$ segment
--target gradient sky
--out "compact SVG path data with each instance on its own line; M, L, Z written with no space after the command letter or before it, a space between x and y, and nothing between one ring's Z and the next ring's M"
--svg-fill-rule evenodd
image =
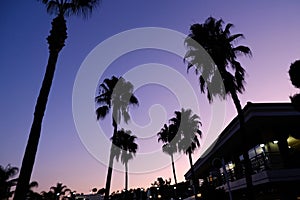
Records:
M300 57L300 2L296 0L288 1L274 1L270 0L245 2L237 1L226 2L214 0L210 1L180 1L166 0L140 1L136 0L126 1L104 1L88 20L83 20L77 17L68 17L68 38L58 60L56 73L48 103L32 179L39 181L38 191L46 190L58 182L62 182L72 189L81 192L88 193L93 187L102 188L105 184L107 168L91 155L81 142L74 124L72 112L72 96L73 86L77 72L81 64L94 47L106 39L125 30L142 27L164 27L188 34L190 25L194 23L202 23L207 17L212 16L234 24L233 33L243 33L246 37L238 43L250 46L254 57L240 59L247 72L245 93L239 97L243 106L249 101L254 102L289 102L289 96L296 92L289 80L287 71L291 63ZM50 24L53 17L47 14L43 5L37 1L16 0L18 1L1 1L0 6L1 45L0 64L1 83L0 88L2 95L0 102L1 109L0 122L0 164L5 166L10 163L14 166L20 166L32 120L33 112L48 57L46 38L51 28ZM140 107L132 109L132 121L142 126L153 123L148 133L134 133L140 137L146 134L153 142L139 140L141 153L160 149L161 144L157 144L155 135L166 120L173 116L173 112L179 108L174 94L166 88L152 84L140 88L135 92L140 101ZM199 115L203 124L202 130L205 135L211 123L211 108L204 96L200 95L196 79L192 72L187 75L182 59L164 52L147 50L142 50L122 56L111 65L100 79L114 75L122 75L137 65L154 62L164 64L174 68L190 81L201 103ZM170 166L163 169L137 174L130 174L129 181L129 187L147 187L159 176L166 178L173 177ZM179 181L184 180L184 175L188 168L188 159L184 155L176 163L177 174ZM113 171L112 190L121 190L124 186L123 172ZM226 107L226 113L222 127L224 128L235 115L235 110L229 98ZM160 104L154 111L159 112L156 116L161 116L161 108L165 108L161 119L152 119L153 115L149 114L150 106ZM110 118L100 123L108 136L112 132ZM133 165L138 163L130 160L129 169ZM199 156L199 152L194 157L195 161ZM169 156L161 154L167 160ZM105 154L107 149L101 149Z

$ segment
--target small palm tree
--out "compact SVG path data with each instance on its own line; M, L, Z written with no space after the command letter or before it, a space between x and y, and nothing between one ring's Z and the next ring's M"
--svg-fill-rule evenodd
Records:
M101 0L41 0L43 4L45 4L48 13L57 15L52 22L52 28L49 35L47 39L49 46L49 55L48 62L42 85L37 100L34 113L34 116L27 144L24 155L20 172L19 179L16 189L14 199L19 200L25 198L27 187L29 183L35 159L41 132L42 122L46 107L53 79L57 61L59 53L65 45L65 41L67 37L67 29L65 17L72 15L76 15L80 16L87 17L98 4Z
M290 79L292 83L296 88L300 89L300 60L297 60L291 64L289 69L289 73ZM291 101L294 106L297 110L300 110L300 93L298 93L290 97Z
M176 131L172 130L172 126L173 125L169 126L166 124L164 124L163 128L161 128L160 132L157 133L158 138L158 142L163 142L163 144L162 148L163 152L171 156L172 169L175 183L177 186L177 180L174 161L174 156L173 156L177 151L177 144L174 139L176 135Z
M113 139L117 133L117 127L123 117L126 124L130 119L129 111L128 109L129 105L138 105L138 99L134 96L133 92L135 87L128 81L121 77L119 78L112 76L111 79L106 79L100 84L100 88L99 94L95 99L98 106L96 110L97 119L104 119L112 108L112 113ZM106 184L105 200L108 200L111 182L113 163L114 158L117 156L119 152L115 145L111 146L109 163L107 175Z
M12 167L9 163L4 169L4 167L0 165L0 199L3 200L8 199L12 196L14 192L12 190L11 192L11 187L15 186L17 183L17 179L12 179L18 172L18 168L16 167Z
M238 56L243 55L251 56L252 54L250 48L242 45L234 46L239 38L244 38L243 34L237 34L231 35L230 29L233 27L233 24L227 24L223 30L223 19L217 20L210 16L203 24L193 24L190 28L191 34L186 38L185 42L188 48L185 58L188 62L188 69L195 66L196 73L199 74L199 80L201 92L206 93L210 104L216 96L220 97L222 99L226 99L226 95L230 95L237 110L240 127L243 143L246 143L247 140L245 132L245 122L241 104L237 93L243 93L245 89L244 87L245 81L245 70L237 59ZM252 190L253 187L251 174L252 170L247 148L245 144L245 148L243 154L245 165L245 171L248 195L247 196L251 200L253 195ZM203 59L203 54L200 54L199 43L211 57L215 63L207 63L207 60Z
M69 190L66 185L63 185L63 184L59 182L59 183L56 184L56 186L52 186L50 189L51 192L55 195L56 199L57 200L59 200L62 195L63 197L68 190Z
M183 152L188 155L191 169L193 183L194 187L194 191L195 195L198 193L198 189L199 185L196 179L194 172L193 162L192 159L192 155L196 149L196 148L200 146L200 143L198 137L199 136L201 137L202 133L199 128L201 125L200 119L198 115L194 114L192 114L192 110L190 109L186 109L182 108L181 111L175 111L175 115L176 116L171 119L170 120L171 124L175 127L177 134L180 135L180 139L178 143L178 150Z
M135 142L136 138L138 138L134 135L130 135L132 134L130 130L126 130L122 129L117 131L117 136L119 139L119 144L116 145L119 145L121 152L121 162L124 164L125 168L125 189L127 192L128 188L128 161L132 159L135 155L138 148L138 146Z

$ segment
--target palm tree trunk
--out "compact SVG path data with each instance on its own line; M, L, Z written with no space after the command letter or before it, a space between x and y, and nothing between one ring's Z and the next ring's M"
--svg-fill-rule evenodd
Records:
M247 196L248 200L250 200L254 199L253 193L252 174L252 168L248 153L248 149L246 145L242 145L246 148L243 149L243 156L245 164L245 175L247 190ZM240 102L236 92L232 90L230 92L233 101L238 113L238 117L240 126L240 131L242 139L242 144L246 144L247 140L247 137L245 129L245 121L244 116Z
M66 28L66 22L63 16L60 15L52 21L52 29L48 38L47 38L49 46L49 56L47 65L46 70L35 108L33 121L31 127L27 144L22 162L20 173L18 180L14 197L14 200L24 200L27 192L33 168L37 151L41 130L42 122L46 108L47 103L53 79L59 52L63 48L65 41L67 37Z
M194 171L194 168L192 160L192 152L190 151L188 151L190 166L191 166L192 180L194 188L194 191L195 199L199 199L197 196L199 190L198 183L197 183Z
M111 182L112 174L113 164L113 160L115 156L114 151L113 145L114 146L113 144L111 145L110 156L108 169L106 181L105 193L104 200L108 200L109 198ZM117 134L117 124L114 118L114 117L112 118L114 130L113 137Z
M175 183L177 186L177 180L176 176L175 167L174 161L173 154L169 155L171 156L172 167L174 178Z
M128 164L129 163L125 162L125 189L127 193L128 187Z

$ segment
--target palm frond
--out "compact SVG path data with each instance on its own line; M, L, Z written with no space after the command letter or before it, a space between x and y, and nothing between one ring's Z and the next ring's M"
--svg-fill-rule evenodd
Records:
M228 35L226 36L230 35L230 30L233 26L234 28L234 25L230 23L229 23L225 26L224 33L224 34Z
M238 38L244 38L244 35L242 34L233 34L235 35L230 35L232 36L228 37L228 41L229 43L232 42Z
M250 56L251 58L252 54L252 53L250 49L251 48L241 45L239 46L238 46L234 48L233 49L234 52L240 54L242 54L246 56Z
M97 120L102 119L104 119L108 113L109 111L109 107L107 106L100 106L102 107L98 107L96 110Z
M137 97L135 95L131 95L130 100L131 101L129 101L131 105L134 105L138 106L139 104Z

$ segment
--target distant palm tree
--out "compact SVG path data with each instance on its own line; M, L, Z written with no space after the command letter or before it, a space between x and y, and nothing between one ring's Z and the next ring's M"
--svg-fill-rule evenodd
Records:
M106 79L100 84L100 88L99 95L95 97L96 102L99 107L96 109L97 119L104 119L108 114L110 109L112 109L112 115L113 137L117 134L117 127L123 117L126 124L130 119L130 117L128 109L129 105L138 105L138 99L134 96L133 92L135 87L128 81L121 77L119 78L112 76L111 79ZM115 145L111 145L110 156L108 169L106 183L105 200L108 200L109 196L111 182L113 163L114 158L118 155L118 149Z
M120 147L121 157L121 162L124 164L125 168L125 189L127 192L128 188L128 161L133 158L138 148L138 146L135 142L135 141L137 137L135 135L131 135L131 131L130 130L126 130L122 129L120 131L119 129L116 136L119 138L119 144L115 144L118 145Z
M24 199L27 191L26 190L30 180L38 146L41 130L43 117L45 112L48 99L53 79L57 61L59 53L65 45L65 41L67 37L67 29L65 17L67 16L76 15L87 17L101 0L41 0L46 6L48 13L57 15L52 22L52 28L49 35L47 39L49 46L49 55L48 62L42 85L40 91L36 104L34 113L34 117L29 135L29 137L23 159L18 182L14 198L16 200Z
M66 193L64 197L63 196L63 200L75 200L76 198L76 191L72 191L71 189L66 189L65 192Z
M59 200L62 195L63 197L68 190L69 190L66 185L63 185L63 184L59 182L59 183L56 184L56 186L52 186L50 189L51 192L55 195L56 199L57 200Z
M252 56L250 48L242 45L238 46L234 46L239 38L244 38L243 34L237 34L231 35L230 29L233 27L233 24L227 24L223 30L223 19L217 20L213 17L209 17L204 24L193 24L190 28L191 34L186 38L185 43L189 49L186 54L185 59L188 60L188 69L194 66L199 76L200 88L202 93L206 92L210 103L212 102L214 97L218 96L225 100L227 95L230 95L237 110L241 133L243 138L242 142L246 143L245 124L244 116L239 98L237 94L241 93L245 90L244 86L245 82L245 70L237 60L237 56L242 55ZM245 165L245 171L248 195L249 199L252 199L252 187L251 166L248 153L248 149L244 148L243 154ZM195 41L203 47L209 54L215 63L206 63L203 59L203 55L199 55L199 47L192 41ZM216 81L221 78L220 82ZM223 89L221 85L225 87Z
M41 200L42 198L42 196L38 193L33 191L33 188L37 188L38 187L38 183L37 181L34 181L30 182L28 189L28 191L26 196L26 200Z
M12 167L9 163L4 169L4 167L0 165L0 200L6 200L10 198L13 194L15 192L11 191L11 187L15 186L17 183L17 179L12 179L18 172L18 168L16 167Z
M161 128L160 132L157 133L158 138L158 142L162 141L163 143L162 149L164 153L168 154L171 158L172 168L175 184L177 185L177 180L174 161L174 156L173 156L177 151L177 143L174 139L176 135L176 131L172 130L172 126L173 125L169 126L166 124L164 124L163 128Z
M197 194L199 190L198 189L199 185L196 179L194 172L194 168L192 159L192 155L196 149L196 148L200 146L200 143L198 137L199 136L201 137L202 133L199 128L201 125L200 119L198 115L194 114L192 114L192 110L190 109L186 109L182 108L181 111L175 111L175 117L171 118L170 121L171 123L176 129L177 134L181 137L178 143L178 150L183 152L188 155L191 169L192 177L194 188L195 195Z
M290 79L292 83L296 88L300 89L300 60L297 60L291 64L289 69L289 73ZM294 106L297 110L300 110L300 93L298 93L290 97L291 101Z

